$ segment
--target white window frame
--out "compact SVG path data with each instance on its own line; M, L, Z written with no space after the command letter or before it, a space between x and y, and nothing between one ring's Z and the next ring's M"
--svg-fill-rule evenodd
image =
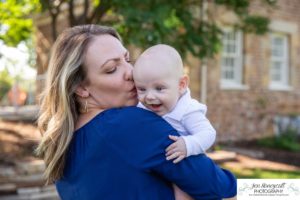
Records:
M225 40L225 36L222 40L223 46L223 50L222 50L220 63L221 67L220 73L220 78L221 88L224 89L247 89L247 87L246 86L242 84L243 76L243 34L241 31L237 31L232 29L226 29L222 31L225 33L223 34L234 33L235 33L236 37L234 41L230 40ZM223 62L222 62L224 58L231 58L235 60L233 68L233 79L225 79L223 76L224 71L226 67L225 65L224 67ZM235 47L235 52L226 52L226 44L228 43L232 43Z
M271 50L270 57L270 63L269 61L270 69L269 74L270 78L269 87L273 90L290 90L291 88L289 84L289 57L290 57L289 50L289 41L288 34L275 33L271 33L270 36L270 52ZM283 55L279 56L273 55L273 50L275 47L273 43L273 40L277 38L281 38L283 42L283 46L281 50ZM281 63L281 68L280 66L279 72L280 80L273 80L272 77L273 72L272 65L273 62L277 62Z

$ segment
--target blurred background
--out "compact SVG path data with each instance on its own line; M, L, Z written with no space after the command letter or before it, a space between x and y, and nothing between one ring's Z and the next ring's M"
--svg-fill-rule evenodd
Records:
M193 97L208 106L207 116L217 131L217 142L208 155L225 168L232 170L238 178L300 178L300 11L300 0L294 0L136 0L0 0L0 199L58 199L54 186L44 186L43 174L44 162L34 156L33 150L41 136L36 127L36 120L38 113L38 96L43 90L48 61L53 43L62 30L75 25L93 23L115 27L122 37L125 45L129 50L133 61L138 57L142 50L154 44L162 43L174 46L183 57L186 72L190 78L190 87Z

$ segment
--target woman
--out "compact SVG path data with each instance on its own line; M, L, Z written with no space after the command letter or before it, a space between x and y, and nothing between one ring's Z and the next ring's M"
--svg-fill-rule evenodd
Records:
M132 66L129 59L129 53L123 46L120 38L113 28L94 25L84 25L71 28L63 32L55 43L49 65L46 84L41 106L41 114L37 124L44 136L37 149L38 154L44 158L46 165L45 175L48 183L55 182L59 194L62 199L83 200L104 199L123 200L136 199L163 200L174 199L171 181L196 199L220 199L224 197L230 197L236 195L236 180L230 172L221 169L205 156L196 156L185 159L177 165L165 159L165 148L173 142L168 139L169 134L178 135L172 127L155 114L135 107L137 103L136 92L132 78Z

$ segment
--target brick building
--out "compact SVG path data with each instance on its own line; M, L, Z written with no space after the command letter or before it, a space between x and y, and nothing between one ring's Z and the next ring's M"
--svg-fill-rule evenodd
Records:
M285 116L293 116L300 115L300 59L297 57L300 56L300 0L278 0L275 8L266 7L260 4L259 1L251 1L251 5L250 9L252 13L258 13L269 17L271 21L269 32L262 36L235 31L232 27L233 23L237 20L235 16L224 8L220 7L214 9L215 16L220 26L224 28L223 49L221 53L214 59L208 61L206 74L202 74L201 65L201 60L192 57L188 57L184 64L189 67L190 85L193 96L197 99L201 99L201 77L206 77L207 81L207 92L206 103L208 107L208 116L218 133L218 141L238 140L255 138L273 134L274 132L274 117L282 115ZM37 48L39 68L39 74L43 74L46 69L45 65L52 42L49 36L49 18L45 17L46 18L37 20ZM60 19L60 31L68 25Z

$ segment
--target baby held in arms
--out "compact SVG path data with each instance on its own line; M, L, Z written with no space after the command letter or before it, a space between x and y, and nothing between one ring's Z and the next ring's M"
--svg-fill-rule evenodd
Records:
M174 141L166 150L166 159L171 160L176 164L186 157L203 153L213 145L216 137L216 131L206 117L207 107L191 97L190 91L188 87L188 76L184 75L183 64L181 57L177 51L173 47L166 45L160 44L151 47L144 51L137 60L134 66L133 76L138 95L139 102L138 106L156 113L161 116L179 132L180 137L169 135L169 138ZM175 196L176 200L184 200L191 199L187 194L182 191L174 184Z

